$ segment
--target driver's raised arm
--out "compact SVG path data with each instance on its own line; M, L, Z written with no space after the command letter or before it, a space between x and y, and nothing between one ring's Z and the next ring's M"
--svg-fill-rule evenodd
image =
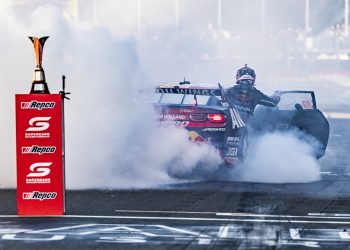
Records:
M274 95L270 97L266 95L259 91L258 92L258 100L257 104L258 104L271 107L275 107L279 101L280 100L280 96L278 95Z

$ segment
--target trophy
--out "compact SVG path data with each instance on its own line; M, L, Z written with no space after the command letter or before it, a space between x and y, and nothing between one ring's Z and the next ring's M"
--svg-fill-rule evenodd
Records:
M31 89L30 93L32 94L39 93L49 94L50 93L46 82L45 75L42 65L42 60L43 48L45 43L48 38L48 36L47 36L39 38L35 37L29 37L29 39L33 42L36 59L36 67L34 71L33 80Z

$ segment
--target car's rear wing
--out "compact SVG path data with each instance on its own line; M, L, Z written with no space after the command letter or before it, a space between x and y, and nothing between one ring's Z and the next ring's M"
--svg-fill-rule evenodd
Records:
M156 88L156 93L157 93L179 94L198 95L213 96L220 96L221 94L219 89L218 88L198 87L190 87L180 86L174 85L176 86L160 86Z

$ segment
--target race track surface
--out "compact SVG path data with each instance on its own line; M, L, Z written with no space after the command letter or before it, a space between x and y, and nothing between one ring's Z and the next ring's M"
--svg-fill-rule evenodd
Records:
M317 247L321 249L345 249L350 247L350 187L349 146L350 132L350 120L332 120L331 125L331 136L326 157L321 160L322 179L316 182L301 184L273 184L207 181L190 183L186 182L144 190L72 190L67 192L66 216L60 217L50 217L32 218L16 216L16 190L0 190L1 203L0 210L0 249L152 249L307 249Z

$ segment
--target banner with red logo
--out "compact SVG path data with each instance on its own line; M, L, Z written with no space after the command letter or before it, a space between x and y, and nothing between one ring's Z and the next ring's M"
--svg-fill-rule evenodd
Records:
M63 164L62 117L62 99L60 94L18 94L16 97L16 138L17 160L17 207L18 215L62 215L64 212L64 168Z

